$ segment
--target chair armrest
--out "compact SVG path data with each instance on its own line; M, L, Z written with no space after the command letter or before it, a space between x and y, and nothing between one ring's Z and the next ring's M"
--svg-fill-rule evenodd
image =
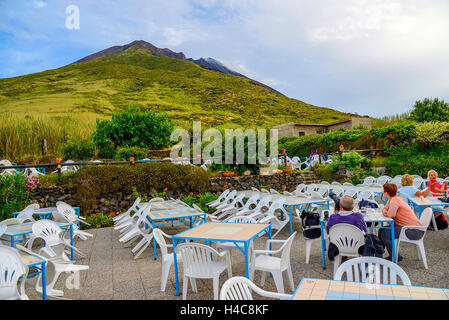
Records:
M36 256L41 259L47 262L48 260L48 259L34 252L23 246L19 244L16 244L16 248L20 250L28 253L29 254Z

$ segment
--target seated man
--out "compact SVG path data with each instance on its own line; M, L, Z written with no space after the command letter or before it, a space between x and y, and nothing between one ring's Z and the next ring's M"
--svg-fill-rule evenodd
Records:
M345 195L340 200L340 210L334 214L330 215L326 228L327 233L329 233L330 228L335 225L341 223L351 224L355 226L361 230L366 233L367 231L367 226L361 213L357 213L353 212L354 206L354 200L351 196ZM328 256L329 260L333 261L335 256L338 255L338 248L331 242L329 243ZM359 248L359 253L362 254L364 245ZM342 262L346 261L346 257L343 257Z
M357 227L362 231L367 232L367 226L361 213L357 213L353 212L354 206L354 199L348 195L344 195L340 200L340 211L330 216L327 224L326 231L329 233L330 228L334 225L340 223L344 223L351 224Z

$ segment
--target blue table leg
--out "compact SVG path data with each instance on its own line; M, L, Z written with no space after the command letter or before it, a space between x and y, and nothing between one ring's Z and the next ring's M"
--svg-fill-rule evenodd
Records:
M179 296L179 288L178 271L177 261L176 248L176 240L177 239L173 238L173 251L174 265L175 275L176 291L176 295Z
M396 258L396 253L395 242L394 225L394 221L392 221L390 225L391 230L392 242L392 262L397 263Z
M249 280L249 271L248 264L249 266L248 249L248 242L244 242L244 248L245 264L245 275Z
M46 277L46 263L45 261L42 265L41 269L42 275L42 286L43 300L47 300Z
M325 255L325 249L326 251L325 245L326 245L324 237L324 222L320 221L321 235L322 254L322 266L324 270L326 268Z
M153 238L153 246L154 260L158 259L157 258L156 247L156 242L154 238L154 235ZM153 232L155 228L155 224L153 220L152 219L152 224Z
M14 236L10 236L11 242L10 240L11 244L11 247L14 247Z
M290 217L290 230L292 236L293 233L293 228L292 215L293 207L291 206L289 207Z
M193 226L193 221L191 216L189 217L190 223L190 228L194 227Z

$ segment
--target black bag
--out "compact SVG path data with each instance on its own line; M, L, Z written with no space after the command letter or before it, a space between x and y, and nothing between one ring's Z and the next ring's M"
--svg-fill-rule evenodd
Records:
M304 236L309 239L315 239L321 237L321 229L316 227L316 226L320 226L320 214L316 212L312 212L304 210L303 210L300 216L301 220L301 224L304 231L303 232Z
M361 247L362 251L361 254L363 256L369 256L382 258L385 250L385 247L380 239L376 235L372 234L365 234L365 245ZM359 252L360 254L360 249Z
M359 202L359 209L366 208L378 208L378 204L375 202L367 200L361 199L363 200Z
M435 220L438 230L443 230L447 228L448 228L448 223L444 216L444 214L440 214L439 216L435 218ZM429 225L432 226L432 224Z

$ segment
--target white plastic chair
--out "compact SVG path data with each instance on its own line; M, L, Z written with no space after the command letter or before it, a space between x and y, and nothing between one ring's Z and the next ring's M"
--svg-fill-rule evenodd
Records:
M5 175L14 175L19 172L15 169L3 169L2 173L0 174ZM1 166L11 166L13 165L10 161L5 159L6 160L0 160L0 169L1 171Z
M271 238L275 238L278 233L288 224L290 219L288 214L284 207L285 197L281 197L274 201L273 201L269 208L264 217L257 221L260 223L270 223L272 230L277 230L275 234ZM275 214L276 211L282 211L284 216L284 220L280 220Z
M77 237L83 240L87 240L88 237L93 237L93 235L87 232L83 231L78 228L77 221L82 223L90 226L91 225L82 219L78 218L78 217L74 209L69 205L63 202L56 203L57 211L53 212L53 217L55 221L60 222L66 222L72 224L73 232L73 238Z
M23 261L16 249L5 246L0 246L0 300L29 300L29 299L25 292L25 280L28 274L28 268ZM3 311L3 313L6 318L6 314Z
M342 184L341 183L337 181L334 181L330 184L332 185L336 185L341 186Z
M269 191L271 194L279 194L279 192L277 190L270 188Z
M321 181L321 184L324 185L329 185L331 184L327 181Z
M16 217L17 219L21 220L21 223L30 222L34 222L35 220L33 217L33 216L35 209L31 207L27 207L21 211Z
M337 246L339 253L334 259L334 275L340 264L342 256L351 257L359 257L358 249L365 244L364 232L357 227L350 224L340 223L332 226L329 230L329 241L333 243Z
M390 181L392 181L392 179L390 177L386 176L382 176L378 178L377 179L376 183L381 185L382 186L386 183ZM401 176L399 177L399 181L400 183Z
M162 266L161 287L161 291L164 292L166 288L166 285L171 266L174 261L174 255L171 251L171 253L167 252L169 248L173 248L173 244L167 244L165 238L170 239L173 237L168 235L158 228L154 228L153 233L154 239L159 246L161 251L162 259ZM177 255L177 264L183 261L181 255Z
M306 185L302 183L302 184L297 185L296 189L295 190L295 191L304 192L307 186L308 185Z
M274 299L285 300L291 299L291 295L272 292L266 291L262 289L257 286L250 280L245 277L237 276L239 277L233 277L227 280L223 285L220 291L220 300L254 300L252 295L252 291L263 297Z
M40 249L39 254L43 256L47 259L47 292L48 296L53 296L58 297L63 296L64 292L53 288L60 275L62 272L71 273L69 272L75 273L89 269L89 265L77 265L73 264L66 254L66 248L73 248L74 251L80 253L78 249L74 247L63 238L62 231L54 221L45 219L43 220L38 220L32 225L33 237L27 244L28 249L32 250L34 240L39 238L43 240L46 245ZM41 281L42 275L40 273L35 286L37 292L42 293L42 285ZM53 268L48 268L49 263ZM52 269L53 269L53 272L48 272Z
M369 185L376 182L376 179L374 177L370 176L369 176L365 178L364 179L363 184L365 185Z
M253 250L251 261L251 271L250 278L253 282L255 270L262 270L261 285L263 287L265 282L266 272L272 273L278 293L284 293L284 287L282 273L283 271L287 271L291 291L295 290L293 278L290 261L290 254L291 248L296 232L296 231L286 240L267 240L266 246L266 250ZM270 244L282 244L280 248L276 250L269 250ZM280 257L273 256L280 253Z
M341 197L342 196L344 192L343 188L339 187L334 187L332 190L332 191L337 197Z
M194 208L203 213L206 215L206 221L208 220L212 222L217 222L219 221L216 216L206 213L198 206L196 204L192 204L193 208ZM193 226L197 226L203 223L204 221L203 217L196 217L194 218L193 219Z
M344 191L343 194L343 195L347 195L353 198L358 194L358 190L354 189L348 189Z
M269 194L271 193L267 190L263 188L261 188L261 192L264 193Z
M308 197L306 193L305 195L305 193L298 190L295 190L293 193L293 195L297 197L306 198Z
M220 220L227 216L231 215L238 211L240 209L244 207L244 204L243 199L245 198L245 194L243 192L238 194L237 195L231 203L226 206L220 208L212 214L215 216Z
M347 186L354 187L354 185L353 184L348 182L344 182L343 185L343 186Z
M222 272L226 270L228 271L228 277L231 278L232 274L231 267L229 263L229 259L225 256L229 255L229 251L224 251L220 253L212 247L198 243L188 242L190 243L183 243L177 246L175 250L177 255L181 255L183 264L183 300L187 299L188 280L200 278L201 279L213 279L213 284L214 300L218 300L219 288L219 277ZM192 286L193 292L197 292L196 283ZM225 257L225 261L220 260Z
M314 191L316 191L317 187L315 184L310 184L308 185L307 185L305 189L305 193L309 194Z
M236 190L232 190L225 198L221 203L216 206L211 206L214 207L217 209L218 213L220 209L225 207L229 205L234 200L237 195L238 192Z
M120 222L130 218L131 217L131 213L136 212L137 212L138 209L137 209L141 201L140 197L137 197L136 199L130 208L125 212L114 217L113 220L116 225L119 225Z
M433 217L433 212L431 208L426 208L422 213L420 220L421 226L404 226L401 230L399 237L395 240L396 242L395 248L396 250L396 256L398 256L399 250L399 243L404 242L415 244L417 248L418 257L422 260L426 269L428 269L426 254L424 246L424 239L426 231L431 221L432 215ZM406 230L419 230L424 232L423 236L418 240L412 240L408 238L406 234Z
M253 218L257 221L264 217L266 212L270 206L270 202L272 197L271 195L268 195L264 196L257 202L256 207L244 215Z
M243 207L238 209L236 208L234 213L233 211L234 216L241 216L246 215L253 211L254 207L252 206L257 207L258 199L259 201L260 196L259 194L255 194L249 198L246 202ZM232 218L232 213L231 216L227 217L224 221L226 221Z
M226 242L217 242L216 244L216 248L217 250L222 249L220 250L226 251L224 250L230 251L228 256L227 256L229 260L229 264L230 264L232 268L232 250L240 248L242 251L244 247L244 244L240 243ZM254 218L247 216L235 216L225 222L236 223L257 223L257 222ZM253 247L253 241L251 241L249 245L249 250L248 254L250 257L250 253Z
M366 283L385 284L390 284L397 285L400 278L402 285L411 286L410 280L404 270L394 263L385 259L376 257L357 257L349 260L345 262L338 268L334 274L334 280L342 280L343 276L346 276L346 281L353 281Z

